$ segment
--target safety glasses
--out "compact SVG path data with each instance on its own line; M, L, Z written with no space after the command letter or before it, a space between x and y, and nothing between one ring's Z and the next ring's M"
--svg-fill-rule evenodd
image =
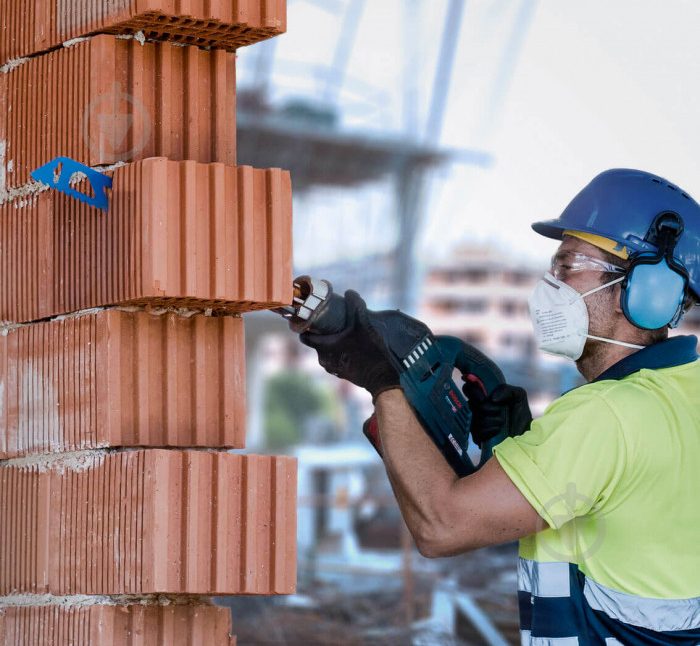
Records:
M624 274L626 270L619 266L607 262L600 259L591 257L583 253L563 250L565 251L559 251L551 258L551 274L558 280L565 280L567 276L571 273L586 271L594 271Z

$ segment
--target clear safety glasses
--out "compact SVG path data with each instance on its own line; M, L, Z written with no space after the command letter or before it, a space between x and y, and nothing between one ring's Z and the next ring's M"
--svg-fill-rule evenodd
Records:
M551 274L558 280L564 281L571 273L586 271L594 271L624 274L627 271L621 267L579 252L567 251L559 251L551 258Z

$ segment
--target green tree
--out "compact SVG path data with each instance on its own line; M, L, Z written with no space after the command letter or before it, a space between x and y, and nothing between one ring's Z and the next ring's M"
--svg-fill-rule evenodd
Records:
M306 421L311 417L320 415L331 416L333 407L331 395L320 387L307 375L298 372L284 371L274 375L267 381L264 402L265 434L268 446L273 448L284 447L299 443L302 439Z

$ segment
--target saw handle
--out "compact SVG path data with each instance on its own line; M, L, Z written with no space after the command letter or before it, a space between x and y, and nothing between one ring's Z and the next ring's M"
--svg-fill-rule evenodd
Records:
M494 362L472 345L456 337L444 335L437 335L435 339L445 359L460 371L464 380L475 382L483 386L485 396L489 395L498 385L506 383L503 373ZM481 468L492 455L492 448L507 437L505 429L500 433L482 444L480 460L476 468Z
M381 443L381 439L379 435L378 423L376 413L373 413L363 424L363 433L380 457L384 458Z

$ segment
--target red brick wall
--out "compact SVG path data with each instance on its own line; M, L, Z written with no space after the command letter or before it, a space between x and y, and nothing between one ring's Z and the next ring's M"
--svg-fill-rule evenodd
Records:
M66 41L96 33L131 34L141 30L147 38L231 50L281 34L286 30L286 0L133 0L3 0L3 11L0 15L0 65L9 60L56 48Z
M266 170L154 158L128 164L107 173L113 177L109 213L104 213L55 191L44 191L27 199L0 204L0 246L5 252L0 260L0 322L27 322L68 312L111 305L173 305L233 312L244 312L292 303L291 188L289 173L276 169Z
M7 174L7 189L21 186L30 181L29 172L61 154L89 166L129 162L159 156L170 159L235 164L235 54L217 50L206 51L195 47L180 47L165 43L140 43L134 39L124 40L108 35L98 35L89 40L33 57L0 77L0 122L0 141L6 141L6 159L14 162ZM114 148L106 119L114 112L113 96L119 94L118 110L134 119L122 142Z
M0 459L45 453L124 446L241 448L245 447L245 363L242 319L230 316L180 315L170 311L159 315L141 311L108 309L68 318L20 326L0 337L0 426Z
M245 446L245 358L241 313L290 303L292 276L291 183L287 171L235 167L235 48L282 33L286 27L284 0L7 0L0 15L0 65L22 56L0 70L0 646L235 645L229 611L209 604L209 594L293 594L296 583L296 461L291 458L230 453ZM106 213L30 180L29 172L59 156L67 156L113 177ZM75 189L89 193L88 183L76 178ZM113 136L124 120L129 124L121 137ZM62 47L64 40L87 39ZM138 38L116 38L139 31Z

